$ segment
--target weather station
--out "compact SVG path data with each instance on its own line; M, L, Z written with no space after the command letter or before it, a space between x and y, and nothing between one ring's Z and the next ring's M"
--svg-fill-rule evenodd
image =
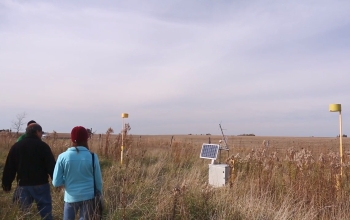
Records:
M218 141L221 144L213 144L203 143L202 146L200 154L200 158L209 159L212 161L209 165L209 179L208 183L213 186L216 187L220 187L225 186L228 181L230 174L230 169L229 165L225 164L221 164L221 151L225 151L229 152L229 149L227 144L227 140L222 130L221 126L220 124L221 133L222 131L223 140ZM216 161L218 158L219 155L219 161L217 164Z

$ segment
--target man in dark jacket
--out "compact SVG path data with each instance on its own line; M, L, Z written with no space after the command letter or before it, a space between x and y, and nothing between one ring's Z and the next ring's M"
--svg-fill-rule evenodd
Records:
M36 201L38 211L43 219L48 220L52 220L52 202L49 183L48 176L52 177L55 164L55 159L49 146L41 140L42 132L42 127L36 123L32 123L26 129L26 137L21 141L15 143L11 148L7 157L3 173L2 182L3 191L9 192L11 189L12 183L17 173L17 187L14 193L14 201L18 201L21 209L25 212L29 210L34 200Z

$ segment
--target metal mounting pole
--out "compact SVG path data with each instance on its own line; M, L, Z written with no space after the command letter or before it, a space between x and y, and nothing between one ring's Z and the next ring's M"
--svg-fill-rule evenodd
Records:
M342 138L343 134L342 129L342 115L340 110L339 113L339 120L340 132L339 136L340 144L340 158L341 170L341 175L340 173L341 177L343 174L343 164L344 160L343 153Z

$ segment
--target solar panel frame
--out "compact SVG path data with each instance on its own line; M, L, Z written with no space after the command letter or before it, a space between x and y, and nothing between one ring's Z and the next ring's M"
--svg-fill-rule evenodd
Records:
M218 153L220 146L221 145L215 144L205 144L205 142L202 146L201 152L200 154L200 158L203 158L215 160L217 159Z

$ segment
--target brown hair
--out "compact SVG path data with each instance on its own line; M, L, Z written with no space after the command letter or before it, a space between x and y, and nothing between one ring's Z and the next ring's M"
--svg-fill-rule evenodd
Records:
M86 141L82 141L84 142L73 142L73 145L76 149L77 153L79 153L79 149L76 147L81 146L87 148L89 151L88 142Z

